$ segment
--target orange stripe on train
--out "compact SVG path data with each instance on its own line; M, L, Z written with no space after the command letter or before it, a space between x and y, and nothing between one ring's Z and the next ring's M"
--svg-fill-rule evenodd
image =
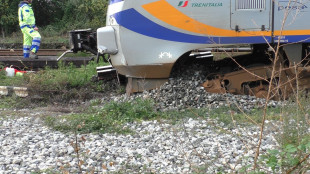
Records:
M243 31L237 32L233 30L222 29L207 25L192 18L181 12L171 5L165 0L158 0L160 1L153 2L142 6L144 9L155 17L168 24L177 28L181 29L195 33L202 34L208 36L222 36L226 37L251 36L271 36L271 31ZM282 35L310 35L310 30L287 30L282 32ZM274 35L280 35L281 33L280 31L275 31Z

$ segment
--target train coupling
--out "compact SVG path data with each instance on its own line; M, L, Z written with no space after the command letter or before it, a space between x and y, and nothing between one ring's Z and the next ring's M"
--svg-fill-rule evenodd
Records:
M91 29L82 29L80 30L76 30L70 31L70 50L65 51L61 56L57 58L57 62L58 61L64 56L68 53L76 53L79 51L85 51L90 52L95 55L97 55L98 52L97 47L97 33Z
M86 51L90 52L95 55L97 55L98 50L97 49L97 33L91 29L79 29L81 30L76 30L70 31L70 44L71 50L75 53L77 53L79 51Z

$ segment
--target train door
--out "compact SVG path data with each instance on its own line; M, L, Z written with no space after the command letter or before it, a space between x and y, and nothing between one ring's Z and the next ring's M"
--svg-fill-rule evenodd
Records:
M272 0L231 0L231 29L234 30L238 31L245 30L260 30L264 31L266 30L270 30L271 22L271 12Z

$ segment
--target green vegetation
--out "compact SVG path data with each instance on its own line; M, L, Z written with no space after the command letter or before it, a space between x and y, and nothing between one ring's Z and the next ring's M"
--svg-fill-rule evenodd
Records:
M64 66L64 64L59 62L59 66L57 70L47 68L44 70L42 70L35 74L29 74L29 75L25 77L25 79L28 83L29 87L38 91L60 91L64 89L79 88L84 87L82 86L87 86L91 81L92 76L96 74L96 67L95 69L96 64L91 63L81 68L76 68L72 63L68 66Z
M53 102L54 100L63 102L69 101L73 99L79 99L83 100L90 99L93 92L101 92L105 90L105 86L102 81L98 82L92 81L92 77L96 75L96 67L98 66L107 65L101 59L98 64L94 61L89 62L88 64L78 68L72 64L66 65L61 61L58 65L58 69L52 69L48 67L42 70L32 73L26 73L22 76L7 77L5 74L5 71L0 71L0 86L14 86L27 87L32 93L34 92L50 102ZM0 69L3 69L4 67L0 65ZM19 100L17 100L16 103L17 105Z
M23 108L27 106L28 104L28 100L26 99L15 96L11 97L3 96L0 95L0 109L17 108Z
M257 125L262 122L263 109L259 108L253 109L250 111L246 111L246 112L239 108L235 105L231 105L230 107L221 107L212 111L212 112L208 114L209 117L218 120L218 121L223 123L226 125L230 125L235 122L241 124L246 124L251 123ZM281 108L276 108L270 107L267 112L268 118L268 120L280 120L279 116L281 113Z
M51 117L47 117L45 120L47 125L51 126L57 130L66 131L74 131L78 126L78 131L85 133L94 132L103 132L101 133L110 132L127 133L131 130L123 126L123 124L140 120L145 120L157 118L161 115L159 113L154 111L153 104L151 100L145 100L139 99L131 102L127 101L118 103L119 102L111 102L105 105L101 108L94 107L89 109L86 113L68 115L61 118Z
M80 114L67 115L61 118L47 117L46 122L49 126L53 127L58 130L74 132L78 124L84 125L78 130L84 133L97 132L122 132L121 129L124 124L136 121L158 119L164 119L173 124L178 124L183 118L191 118L206 119L211 118L216 120L220 123L224 123L225 126L244 125L251 125L259 123L262 119L262 109L256 109L246 114L241 112L230 110L224 107L210 110L205 108L199 109L187 109L184 111L169 111L163 112L155 110L155 104L153 100L149 99L143 99L139 98L132 101L114 102L114 101L104 104L98 100L94 100L88 110ZM271 109L267 113L274 116L269 118L279 120L279 117L280 113L280 109ZM233 116L230 114L234 113Z
M23 86L24 84L24 77L22 76L14 76L13 78L9 77L6 76L6 72L4 70L5 67L0 64L0 86Z
M68 43L67 34L70 30L88 28L96 29L105 25L106 12L108 3L108 1L94 0L62 0L64 1L53 0L45 1L33 0L32 4L36 19L36 24L39 28L41 34L43 38L43 43ZM18 23L18 17L17 13L18 9L18 5L21 0L3 0L0 6L0 32L2 36L0 39L0 43L21 43L23 39L20 39L21 34Z
M0 80L1 78L0 86L25 86L30 87L34 90L39 91L51 91L58 90L75 88L79 88L85 86L91 82L91 78L96 74L96 67L106 64L102 61L98 64L96 62L92 61L88 64L80 68L75 67L72 63L67 66L61 61L58 63L58 69L52 69L48 67L44 67L46 68L37 72L31 73L26 73L22 76L7 77L5 74L5 71L0 71ZM3 69L4 67L0 65L0 69Z
M290 171L302 161L306 156L307 152L309 152L310 148L310 137L309 137L302 139L299 143L299 145L290 144L284 145L286 146L281 146L279 150L277 149L270 149L266 155L262 155L262 163L265 162L267 166L271 168L274 173L281 173L281 171ZM301 167L299 166L296 168L302 169L303 164Z

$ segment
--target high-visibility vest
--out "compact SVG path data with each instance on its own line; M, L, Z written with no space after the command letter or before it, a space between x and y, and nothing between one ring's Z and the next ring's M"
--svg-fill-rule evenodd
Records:
M35 20L34 13L32 9L31 4L29 4L25 2L21 2L19 5L18 14L19 18L19 22L20 28L28 27L30 28L34 28L35 26Z

